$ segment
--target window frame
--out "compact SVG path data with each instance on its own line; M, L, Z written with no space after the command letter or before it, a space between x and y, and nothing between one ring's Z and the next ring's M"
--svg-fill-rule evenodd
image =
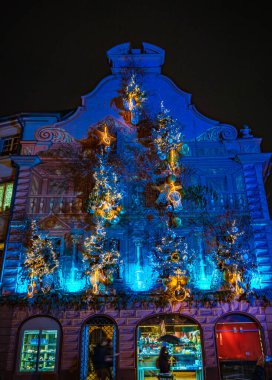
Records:
M6 136L2 138L1 145L0 155L3 156L11 154L15 154L19 152L18 151L20 143L20 135L14 135L10 136ZM10 140L11 140L10 148L7 150L5 150L5 145L9 146L9 144L5 144Z
M28 319L21 324L18 334L18 346L16 354L16 373L22 376L30 376L40 374L48 374L53 375L58 373L60 368L60 359L62 336L62 331L60 323L54 318L50 316L44 315L38 315ZM42 334L46 330L57 330L56 350L55 355L55 367L53 371L39 371L38 367L39 361L39 349L41 345L40 339ZM36 369L33 371L20 371L21 359L23 346L24 332L30 330L39 330L39 335L38 352L36 360Z

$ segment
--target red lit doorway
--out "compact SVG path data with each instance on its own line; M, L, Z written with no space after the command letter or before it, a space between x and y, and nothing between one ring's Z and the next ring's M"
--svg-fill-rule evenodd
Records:
M216 325L216 338L217 352L220 370L221 380L251 380L257 359L263 354L263 350L260 327L258 323L247 315L241 314L229 314L219 319Z

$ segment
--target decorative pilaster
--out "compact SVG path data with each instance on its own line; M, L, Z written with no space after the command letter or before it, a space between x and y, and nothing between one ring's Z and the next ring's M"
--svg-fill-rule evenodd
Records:
M3 294L12 293L16 290L18 272L20 268L22 249L22 242L24 234L24 229L27 211L27 203L29 190L31 182L31 168L40 163L40 159L36 156L13 156L12 159L18 168L17 177L17 186L15 186L15 190L13 206L11 213L9 228L5 250L1 282Z
M243 165L245 183L248 206L251 218L254 238L254 246L257 259L259 274L260 272L259 278L256 282L255 287L263 289L271 287L272 283L272 267L268 244L268 226L270 219L263 179L263 169L270 159L271 154L260 153L258 154L250 154L238 156L239 160Z

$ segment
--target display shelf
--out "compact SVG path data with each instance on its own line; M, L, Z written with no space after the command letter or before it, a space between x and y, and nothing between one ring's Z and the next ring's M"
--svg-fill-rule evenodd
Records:
M28 371L35 372L39 371L44 372L54 372L56 364L57 340L57 330L28 330L24 332L23 343L21 354L20 371L24 372Z
M155 365L156 359L159 355L162 346L166 346L170 360L170 367L171 371L180 374L178 378L182 378L182 372L187 373L195 373L194 378L198 380L203 380L202 356L200 332L198 326L194 325L164 325L162 330L160 325L149 326L140 326L139 331L137 348L138 364L138 380L147 380L159 372ZM175 344L171 344L166 342L162 342L160 338L164 335L173 335L175 340Z

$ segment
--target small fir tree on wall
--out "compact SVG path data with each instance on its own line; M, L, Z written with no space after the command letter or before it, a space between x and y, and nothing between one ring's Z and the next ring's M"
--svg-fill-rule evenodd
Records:
M245 227L243 221L231 215L227 214L225 216L220 218L219 221L209 228L206 236L206 240L209 250L209 252L218 269L223 275L224 282L223 287L231 290L236 294L240 294L249 288L252 280L256 274L256 257L254 252L249 249L249 234Z
M49 291L51 287L43 283L46 277L54 272L58 268L59 264L58 258L56 253L53 248L52 242L47 238L42 236L38 228L36 220L32 220L30 224L29 237L25 254L25 258L24 262L22 266L26 273L28 280L29 278L28 293L28 297L33 297L34 293L38 293L39 287L41 291L45 292Z

